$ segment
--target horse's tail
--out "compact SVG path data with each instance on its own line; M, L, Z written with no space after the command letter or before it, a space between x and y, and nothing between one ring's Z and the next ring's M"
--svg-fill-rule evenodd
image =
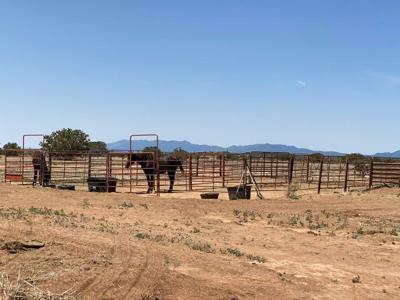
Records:
M182 164L181 160L177 159L177 163L180 170L183 175L185 175L185 174Z

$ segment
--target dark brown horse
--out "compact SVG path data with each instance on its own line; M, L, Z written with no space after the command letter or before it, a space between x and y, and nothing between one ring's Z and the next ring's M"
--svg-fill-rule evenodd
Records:
M154 156L152 153L131 153L128 157L128 161L124 167L129 168L136 161L141 167L146 177L148 185L147 194L155 190L155 178L157 175L157 167L155 163ZM159 162L158 174L166 173L169 176L170 184L168 192L170 193L173 191L173 187L177 168L179 167L180 171L184 174L184 170L182 166L182 162L174 156L167 156L163 157L160 157Z
M44 186L48 186L50 182L51 176L50 172L47 165L44 153L40 151L34 151L32 154L32 163L34 171L34 175L32 185L36 185L38 174L39 176L39 184Z

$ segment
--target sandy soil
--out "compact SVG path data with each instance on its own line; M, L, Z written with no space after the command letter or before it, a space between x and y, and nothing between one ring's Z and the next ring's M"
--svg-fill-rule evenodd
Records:
M64 299L368 299L400 299L400 190L383 188L367 192L339 193L303 195L298 201L280 198L246 201L202 200L195 194L178 194L161 196L135 195L125 193L99 194L80 191L62 191L35 187L0 184L0 281L11 283L21 278L37 291L63 294ZM22 245L40 245L37 249Z

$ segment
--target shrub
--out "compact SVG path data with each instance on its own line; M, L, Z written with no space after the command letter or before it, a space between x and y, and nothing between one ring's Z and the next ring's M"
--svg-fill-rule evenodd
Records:
M90 141L89 144L89 148L91 151L100 152L106 152L108 150L107 147L106 143L102 141Z
M90 149L90 140L88 134L78 129L64 128L60 130L53 132L49 135L44 135L44 142L41 143L41 146L45 149L49 151L69 151L73 150L77 151L88 150Z
M5 154L6 150L8 155L18 155L18 151L11 151L14 150L22 149L21 148L17 143L13 142L9 142L4 145L2 150L0 154Z

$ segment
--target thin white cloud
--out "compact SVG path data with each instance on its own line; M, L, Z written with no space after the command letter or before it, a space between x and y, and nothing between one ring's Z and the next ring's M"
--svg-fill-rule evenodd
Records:
M298 86L302 87L306 87L306 82L299 80L296 81L296 82Z
M370 76L379 82L387 87L391 88L395 88L400 87L400 76L389 75L375 72L371 71L367 71L366 74Z
M389 76L384 76L385 79L387 83L390 87L396 87L400 86L400 76L395 76L387 75Z

